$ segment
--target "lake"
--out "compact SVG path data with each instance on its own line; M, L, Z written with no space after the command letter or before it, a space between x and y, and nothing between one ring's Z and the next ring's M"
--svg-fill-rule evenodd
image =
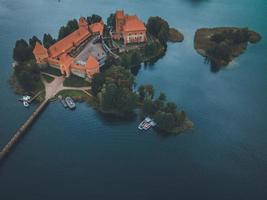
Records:
M124 9L127 13L136 14L145 21L151 16L159 15L167 20L171 26L179 29L186 36L183 43L169 44L166 55L151 66L142 66L136 78L137 84L153 84L157 93L164 90L169 100L176 102L180 108L185 110L195 125L194 129L176 136L162 137L152 130L143 133L137 130L139 120L123 121L107 119L84 103L78 103L76 111L65 110L59 102L51 103L0 167L0 199L5 200L90 199L97 200L108 199L147 200L208 199L227 200L248 199L263 200L267 199L267 124L265 120L267 113L267 30L266 26L267 0L148 0L101 0L95 1L87 0L44 0L0 0L0 95L1 99L0 110L0 148L4 145L17 129L35 109L36 105L26 109L17 100L21 97L16 95L7 82L12 72L12 50L17 39L23 38L28 39L35 34L41 39L44 33L50 33L56 37L60 26L64 24L70 19L97 13L105 19L117 9ZM194 32L200 27L233 26L248 27L260 33L263 39L260 43L248 46L246 52L236 59L226 68L214 73L193 48Z

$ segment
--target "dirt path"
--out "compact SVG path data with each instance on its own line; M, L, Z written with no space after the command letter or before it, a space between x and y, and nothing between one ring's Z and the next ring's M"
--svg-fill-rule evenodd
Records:
M89 95L90 93L87 91L91 89L91 87L65 87L63 84L65 77L61 76L55 76L45 73L46 75L53 76L54 80L53 81L49 83L43 78L42 79L43 83L44 83L46 95L45 94L45 99L48 100L56 96L56 94L63 90L77 90L82 91Z

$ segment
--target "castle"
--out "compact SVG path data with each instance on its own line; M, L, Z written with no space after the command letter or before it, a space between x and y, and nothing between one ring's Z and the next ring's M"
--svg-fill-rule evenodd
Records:
M71 73L84 78L92 78L92 76L100 71L100 67L104 64L107 56L102 44L95 43L95 40L103 36L104 29L104 25L103 21L89 25L84 17L79 18L79 27L78 29L62 39L58 41L47 49L38 42L37 41L33 51L36 61L39 65L47 64L53 67L60 69L61 73L67 77L69 77ZM117 40L123 40L124 44L137 43L141 43L147 41L145 24L136 16L125 15L123 10L117 10L115 16L115 32L112 33L112 39Z
M89 53L81 58L78 59L79 55L75 57L75 52L79 52L80 46L84 47L88 42L94 35L98 35L103 36L104 25L103 21L89 25L84 17L79 18L79 28L61 40L57 42L47 49L38 42L36 44L33 53L35 57L38 64L49 64L49 65L60 69L60 70L63 75L70 76L71 72L79 76L91 78L94 74L99 72L100 64L100 59L97 58Z
M123 39L124 43L124 44L137 43L145 42L147 40L146 33L146 28L144 22L143 22L135 15L125 15L124 11L122 10L117 10L115 16L115 31L112 36L114 40L118 40Z

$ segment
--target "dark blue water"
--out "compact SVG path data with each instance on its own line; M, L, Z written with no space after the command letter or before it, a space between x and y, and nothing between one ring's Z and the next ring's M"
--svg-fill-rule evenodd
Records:
M34 110L34 106L27 110L17 102L18 96L14 94L7 81L11 73L12 49L16 40L20 38L28 38L35 34L40 37L46 32L56 35L58 28L69 19L98 13L105 18L116 9L123 8L130 13L135 13L145 20L152 15L160 15L185 34L185 41L180 44L170 44L165 56L151 67L142 67L136 78L138 84L151 83L156 87L157 92L164 91L170 99L186 110L190 118L195 124L195 129L179 136L165 138L159 137L152 129L149 133L138 134L137 128L138 120L123 122L107 120L85 104L78 104L78 108L73 112L67 111L58 103L53 103L49 106L0 168L0 200L6 200L89 199L99 200L106 199L122 199L137 200L164 199L168 200L187 199L239 199L267 200L267 125L266 121L267 109L267 39L266 19L267 15L267 0L261 0L167 0L128 1L122 0L101 0L97 1L87 0L61 0L61 4L54 0L0 0L0 146L4 145L16 130ZM264 39L258 44L249 46L247 51L226 68L217 73L212 73L209 66L203 63L203 59L194 51L193 44L194 31L198 28L212 26L247 26L261 33Z

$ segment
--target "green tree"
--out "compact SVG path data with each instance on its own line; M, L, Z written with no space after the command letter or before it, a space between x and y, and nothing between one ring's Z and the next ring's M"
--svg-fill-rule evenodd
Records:
M173 102L168 102L165 107L164 110L165 112L175 114L177 111L177 107L175 103Z
M148 98L153 99L154 97L154 92L155 94L154 87L151 85L146 85L145 88L146 94L146 98Z
M19 65L16 65L14 69L14 74L17 80L24 90L29 91L33 90L36 87L40 81L40 70L36 63L32 61L32 62L23 63Z
M105 77L104 77L103 73L98 73L94 75L92 79L92 93L94 96L98 96L96 95L100 92L103 85L105 81Z
M139 96L142 101L145 99L146 95L145 87L146 86L142 85L140 86L139 86L138 90Z
M153 99L154 95L154 89L152 85L141 85L138 90L140 97L142 100L147 99Z
M131 66L136 66L140 65L141 61L141 56L138 52L134 51L131 55Z
M78 21L75 19L68 21L67 25L66 26L62 26L59 31L58 38L58 40L60 40L64 38L65 37L79 28Z
M155 110L154 108L153 101L151 99L147 99L144 101L143 110L143 114L146 115L151 115L155 114Z
M147 30L150 34L159 39L162 44L166 45L167 40L168 42L169 32L169 26L168 22L161 18L157 16L158 17L151 17L149 18L146 26L147 28Z
M16 41L15 48L13 50L13 59L19 63L26 62L24 61L28 61L34 58L34 54L33 56L31 45L30 47L27 42L25 40L21 39L21 40Z
M110 14L110 15L107 19L107 26L115 28L115 14L114 13Z
M33 37L29 39L29 44L32 49L34 49L36 42L39 42L41 44L43 43L35 36L33 36Z
M50 34L46 34L46 32L43 37L43 44L45 48L49 48L51 46L56 43L56 41Z
M99 22L101 22L102 18L101 16L94 14L92 15L88 17L87 16L87 21L89 25L92 24Z
M114 83L118 86L120 87L124 87L130 89L131 91L134 85L134 78L132 74L129 71L122 67L118 66L113 66L105 72L105 83Z
M172 131L176 126L176 124L174 116L172 114L163 112L162 111L158 111L155 115L155 117L154 118L160 129L164 130L165 131Z
M161 101L164 101L162 102L166 101L166 97L165 93L161 92L158 99Z
M131 63L130 56L127 54L123 54L121 57L121 61L120 62L123 67L128 68L130 67Z

